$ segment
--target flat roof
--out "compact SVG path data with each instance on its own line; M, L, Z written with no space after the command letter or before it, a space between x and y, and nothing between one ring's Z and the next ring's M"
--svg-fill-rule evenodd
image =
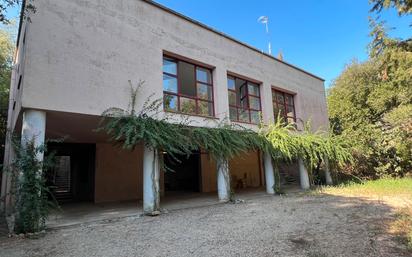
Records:
M141 0L143 1L165 11L185 20L197 25L205 29L217 34L230 40L236 43L246 47L265 56L288 66L304 73L322 81L326 81L324 79L311 73L304 70L296 66L286 62L266 53L265 53L258 49L250 45L236 39L230 36L211 27L191 18L173 10L156 2L152 0Z

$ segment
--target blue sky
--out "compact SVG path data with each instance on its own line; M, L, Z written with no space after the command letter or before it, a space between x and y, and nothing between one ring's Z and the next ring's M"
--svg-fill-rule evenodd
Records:
M272 52L275 56L281 50L285 61L300 67L325 79L325 85L329 86L332 80L338 76L346 64L355 58L361 61L367 59L367 46L370 41L369 33L368 20L370 6L367 0L302 0L298 1L272 0L247 1L243 0L206 0L202 1L188 0L155 0L159 3L229 35L262 50L267 51L267 38L263 25L257 22L258 17L265 15L269 17L269 26L271 34ZM381 12L381 19L386 20L388 27L397 27L389 33L392 36L403 38L412 37L412 28L408 26L412 21L412 16L399 18L395 10ZM9 10L9 17L18 17L18 9Z
M330 82L339 75L345 65L355 58L361 61L367 59L367 45L370 40L369 35L368 19L370 6L367 0L304 0L297 1L263 0L258 1L234 0L209 0L205 1L183 0L157 0L157 2L262 50L267 51L267 39L263 25L257 22L258 17L265 15L269 17L269 27L271 34L272 52L275 56L281 50L286 61L326 79L325 85L329 86ZM389 33L393 36L403 38L412 36L412 28L408 26L412 21L412 16L399 18L394 10L381 12L381 19L388 21L388 27L397 26L396 30Z

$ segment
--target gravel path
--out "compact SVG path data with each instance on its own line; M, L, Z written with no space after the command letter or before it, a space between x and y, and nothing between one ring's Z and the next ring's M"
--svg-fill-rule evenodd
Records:
M386 231L385 225L393 216L393 209L383 203L368 201L356 198L347 198L332 196L293 196L271 196L255 198L239 204L225 204L174 211L157 217L131 217L113 221L102 222L50 231L46 236L40 239L30 239L6 238L0 239L0 257L32 256L83 256L87 257L162 256L287 256L323 257L328 256L363 256L409 256Z

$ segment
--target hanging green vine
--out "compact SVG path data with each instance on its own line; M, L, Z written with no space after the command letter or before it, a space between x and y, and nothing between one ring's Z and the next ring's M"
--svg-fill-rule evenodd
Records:
M201 149L205 150L216 160L227 160L245 152L259 150L270 154L274 162L275 172L279 170L278 164L282 161L291 161L297 158L303 158L308 169L314 166L327 157L330 163L342 164L351 160L350 148L344 141L336 137L323 133L312 133L307 125L301 133L291 124L285 124L279 117L274 124L261 125L258 132L236 125L231 124L225 120L213 128L201 127L191 127L188 119L178 122L162 115L162 100L151 101L151 96L147 99L140 111L136 112L136 107L138 91L145 82L141 81L135 89L129 80L131 91L131 99L128 109L112 108L105 111L98 130L106 132L116 144L120 144L123 148L132 149L139 144L144 144L150 148L164 151L175 158L179 155L189 155L194 151ZM281 185L275 185L277 189Z

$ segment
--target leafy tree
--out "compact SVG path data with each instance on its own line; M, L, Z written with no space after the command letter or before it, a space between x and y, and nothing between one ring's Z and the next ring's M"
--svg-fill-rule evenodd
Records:
M2 162L3 158L2 157L4 153L4 143L6 131L7 123L7 114L9 99L9 91L11 75L12 60L13 56L14 48L14 44L13 37L11 32L11 28L4 26L0 30L0 146L0 161Z
M380 12L384 9L393 8L393 7L397 9L399 15L403 15L410 14L412 13L412 1L410 0L370 0L370 1L373 5L372 9L370 10L373 12Z
M362 63L355 61L348 65L342 73L334 82L329 92L328 99L329 113L331 120L335 126L340 128L341 136L351 141L355 151L356 157L355 165L347 168L349 172L369 176L379 176L387 174L403 176L412 170L412 146L410 130L412 115L410 111L412 107L412 52L395 44L387 44L374 54L366 62ZM392 39L383 38L385 42L396 41Z
M6 24L10 23L10 21L6 16L7 11L11 8L18 6L24 6L23 16L26 17L31 11L32 13L36 11L36 9L33 3L33 0L0 0L0 23Z
M331 122L335 127L334 133L350 141L353 147L355 156L355 164L345 167L348 173L372 177L377 177L385 175L402 176L412 171L412 136L411 132L412 122L412 39L395 39L388 36L385 26L385 22L370 18L371 36L372 40L369 46L369 59L362 63L355 61L349 64L334 82L328 94L329 115ZM371 12L379 13L384 9L396 7L399 15L407 15L412 13L412 0L371 0L373 5Z

